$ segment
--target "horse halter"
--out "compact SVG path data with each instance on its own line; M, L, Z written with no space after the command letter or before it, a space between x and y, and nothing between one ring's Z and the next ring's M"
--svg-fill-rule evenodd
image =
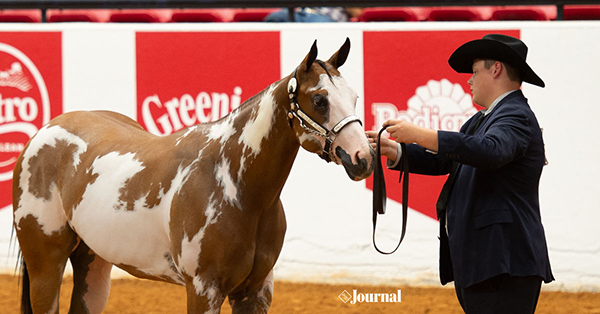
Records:
M288 83L288 89L290 104L290 110L288 113L289 126L293 128L292 123L294 118L298 119L300 126L306 131L321 137L325 139L325 145L321 153L317 155L327 162L331 162L333 154L331 150L335 137L344 127L353 122L358 122L362 125L361 119L354 115L349 115L339 121L331 130L318 123L303 111L301 110L297 101L298 92L297 67L293 73L292 77ZM307 124L311 127L310 129Z

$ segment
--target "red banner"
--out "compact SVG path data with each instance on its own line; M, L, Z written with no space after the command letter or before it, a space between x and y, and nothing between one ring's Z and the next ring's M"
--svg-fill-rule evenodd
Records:
M17 158L31 137L45 124L51 119L62 113L62 81L61 32L0 32L0 190L7 192L0 193L0 209L12 203L12 193L8 192L12 190L12 172Z
M138 32L136 37L137 65L137 118L139 123L154 134L167 135L194 124L214 121L226 115L247 99L256 94L280 78L280 32L165 32L161 33L145 32Z
M481 38L491 31L401 31L397 32L364 32L364 41L365 129L378 130L387 119L405 120L427 128L458 131L464 122L479 109L472 102L467 81L471 75L456 73L448 64L447 60L454 50L467 41ZM448 176L434 177L411 174L409 200L410 207L430 217L435 218L435 204L442 186ZM398 183L398 174L386 169L387 197L401 203L401 187ZM519 38L520 31L494 31ZM368 180L367 187L372 190L372 180Z

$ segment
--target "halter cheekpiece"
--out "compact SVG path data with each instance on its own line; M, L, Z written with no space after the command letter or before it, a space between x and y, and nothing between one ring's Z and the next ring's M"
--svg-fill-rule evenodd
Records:
M291 128L292 126L292 122L294 118L298 119L300 125L304 130L308 132L324 138L325 142L322 152L317 155L327 162L331 162L333 154L331 150L333 141L335 140L335 137L344 127L353 122L358 122L362 125L361 119L354 115L349 115L342 119L330 130L317 122L302 110L300 108L297 99L298 92L297 67L288 83L288 89L290 104L290 110L288 113L288 117Z

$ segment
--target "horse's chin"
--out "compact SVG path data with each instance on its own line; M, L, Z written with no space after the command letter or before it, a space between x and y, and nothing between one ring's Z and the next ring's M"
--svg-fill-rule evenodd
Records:
M339 159L345 170L349 178L355 181L360 181L369 177L373 173L373 168L374 152L371 150L369 154L371 158L357 158L356 162L353 162L351 156L345 152L342 148L338 147L336 149L336 155Z

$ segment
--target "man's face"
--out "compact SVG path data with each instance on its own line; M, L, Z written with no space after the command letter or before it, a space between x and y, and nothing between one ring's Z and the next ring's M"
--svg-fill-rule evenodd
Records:
M494 70L495 72L495 66L490 67L489 69L485 69L484 60L476 59L473 63L473 74L467 83L471 86L471 91L473 98L473 102L485 108L489 107L493 101L493 100L488 99L494 96L490 94L493 80Z

